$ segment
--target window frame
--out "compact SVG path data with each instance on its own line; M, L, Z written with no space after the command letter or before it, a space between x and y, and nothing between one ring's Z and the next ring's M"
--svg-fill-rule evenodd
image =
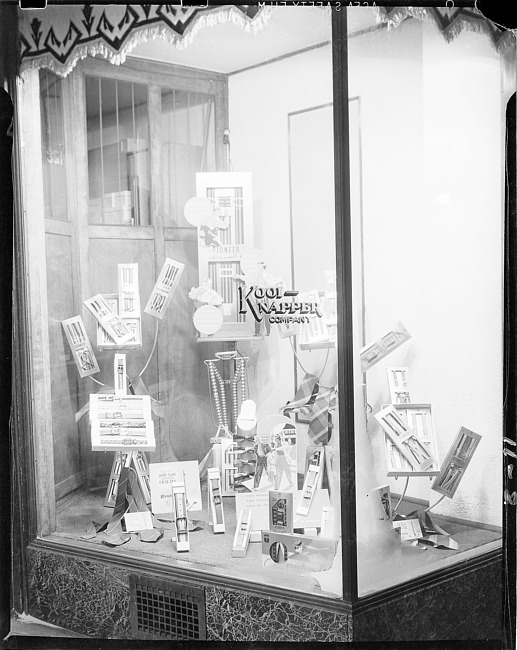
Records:
M44 339L45 311L39 288L46 286L39 264L28 282L28 261L42 256L38 254L43 218L34 230L18 219L15 228L15 304L14 393L16 397L13 412L16 508L20 515L20 554L25 557L27 547L68 554L78 559L113 564L204 583L228 587L340 612L351 609L351 603L357 603L357 558L355 505L355 482L354 399L345 378L352 375L353 362L351 310L346 308L352 301L350 215L349 192L347 47L346 12L332 11L333 28L332 43L333 48L336 229L338 302L338 344L341 450L340 454L343 599L333 599L300 593L284 588L246 582L219 572L212 567L207 571L154 557L142 557L121 549L97 548L84 542L59 538L48 533L49 523L56 514L47 495L54 490L52 454L52 437L46 414L39 419L37 403L50 402L50 385L37 380L38 372L45 369ZM150 75L143 60L128 59L125 68L114 69L111 64L95 59L78 62L79 77L75 71L64 81L76 90L84 87L84 73L136 81L135 73L159 89L172 74L168 65L153 62ZM38 71L25 72L31 83L16 82L30 128L28 138L23 121L18 131L24 138L25 156L18 154L16 176L23 179L30 177L23 162L38 154L41 161L41 137L33 137L39 131L34 116L39 120L39 82L34 89L33 81ZM360 599L362 607L383 601L466 570L464 564L432 572L409 582ZM41 215L41 208L21 182L16 201L24 214ZM468 568L484 565L500 556L501 549L469 560ZM221 141L225 126L216 110L216 138ZM73 184L87 193L88 185L84 174L73 179ZM144 238L151 234L145 230L157 226L155 221L152 226L130 226ZM179 77L186 85L190 70L178 67ZM151 159L151 175L159 169L159 161ZM180 235L189 238L194 228L183 228ZM225 155L218 155L218 166L222 168ZM228 111L227 91L221 98ZM41 179L35 179L36 184L42 192ZM117 226L108 226L115 235ZM72 143L80 137L74 132ZM155 204L155 190L153 185L153 209ZM515 376L511 381L515 393ZM506 254L516 256L514 249Z

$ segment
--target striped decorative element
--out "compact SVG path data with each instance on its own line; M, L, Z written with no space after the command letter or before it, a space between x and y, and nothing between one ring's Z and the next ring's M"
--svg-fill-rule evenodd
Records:
M121 519L128 510L128 506L126 497L128 489L130 471L128 467L123 467L120 474L118 485L117 497L112 517L107 526L106 533L107 535L122 534L122 526Z
M308 372L304 377L297 390L294 399L283 408L284 415L289 416L289 412L298 412L307 415L310 411L310 407L314 402L319 389L318 378Z
M330 439L332 427L332 423L331 410L335 407L337 398L334 388L322 388L319 384L317 377L307 372L296 393L294 400L288 403L283 409L283 414L289 417L289 413L296 412L303 414L309 418L309 426L308 433L313 444L324 445L328 443Z

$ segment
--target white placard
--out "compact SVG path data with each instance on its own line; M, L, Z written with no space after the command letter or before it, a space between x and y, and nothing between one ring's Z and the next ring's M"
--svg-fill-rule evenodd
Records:
M252 511L252 531L256 531L269 530L269 491L261 491L263 492L236 493L236 516L239 517L240 513L243 509L248 509ZM318 489L315 494L308 515L304 516L299 516L294 513L293 528L320 527L322 518L323 508L330 506L330 501L327 489ZM294 504L298 502L302 490L297 490L293 497Z
M295 529L299 528L320 527L324 507L330 507L330 501L327 489L317 489L313 498L307 515L298 515L296 512L296 506L299 502L302 491L298 490L294 498L295 508L293 526Z
M81 316L77 316L61 322L81 378L83 378L99 372L99 367L90 342Z
M155 463L149 463L149 475L151 487L151 506L153 514L171 514L173 506L172 499L172 484L185 481L187 501L187 508L188 512L202 510L201 492L198 461L177 462Z
M409 385L409 367L405 366L401 367L387 367L388 384L390 392L391 404L411 404L411 399Z
M153 529L153 525L152 516L148 510L144 512L126 513L124 516L124 521L127 532L135 532L149 529Z
M178 285L185 266L183 263L167 258L166 259L148 301L144 311L149 314L161 320L171 300L172 296Z
M361 348L360 353L360 358L362 371L365 372L412 337L401 322L397 322L393 329L383 335L380 339Z
M400 528L401 538L402 541L406 541L418 539L423 536L420 524L418 519L407 519L403 520L393 521L393 528Z
M263 490L263 492L235 493L236 505L236 515L238 520L241 510L246 509L252 511L252 531L255 530L259 531L264 530L268 530L269 526L269 492Z

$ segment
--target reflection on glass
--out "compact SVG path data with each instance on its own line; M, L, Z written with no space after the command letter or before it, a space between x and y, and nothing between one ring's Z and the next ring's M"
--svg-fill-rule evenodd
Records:
M67 221L67 181L66 168L67 162L65 141L63 108L63 94L62 81L59 77L47 70L40 70L40 92L41 114L43 176L45 213L45 217Z
M183 215L184 204L196 193L196 172L215 171L215 102L213 97L199 93L164 88L161 92L161 134L162 150L161 154L163 202L165 212L168 216L168 225L186 225Z
M91 224L146 225L150 223L150 189L149 124L147 90L146 85L99 77L85 77L89 186L89 220Z
M498 547L501 537L500 441L502 434L502 251L504 178L504 140L503 103L512 91L501 70L508 64L484 36L464 31L449 44L429 23L411 20L394 30L377 29L349 40L349 93L361 98L361 121L363 212L362 227L352 210L354 269L360 284L355 296L355 346L357 515L359 596L363 596L415 578ZM450 451L460 430L481 442L467 463L461 456L471 448L459 438L458 451ZM379 516L379 493L391 495L392 523ZM398 341L386 332L402 332L402 322L407 334ZM450 114L463 115L460 123L450 121Z

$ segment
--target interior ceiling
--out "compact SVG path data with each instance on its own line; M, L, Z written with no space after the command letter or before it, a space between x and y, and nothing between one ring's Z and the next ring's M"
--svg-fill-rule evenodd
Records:
M159 39L140 44L131 52L131 56L215 71L227 74L274 59L305 48L312 47L330 41L331 37L331 14L329 9L314 7L273 7L271 15L266 26L257 32L247 32L230 22L211 27L204 27L199 31L190 45L183 49ZM354 7L348 10L348 31L349 35L377 26L374 9Z

